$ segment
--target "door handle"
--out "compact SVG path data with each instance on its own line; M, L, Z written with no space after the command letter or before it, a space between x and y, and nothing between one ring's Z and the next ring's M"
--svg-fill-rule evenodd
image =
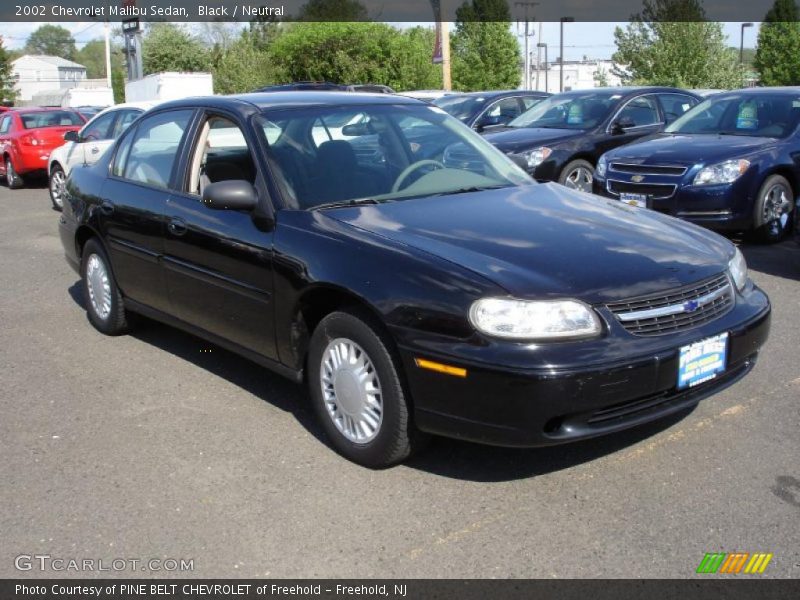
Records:
M98 207L102 215L108 216L112 215L114 211L115 207L111 202L105 201Z
M183 235L189 230L184 220L177 218L173 218L168 221L167 227L170 233L174 235L179 236Z
M98 154L99 152L99 148L95 146L91 148L91 153L94 154Z

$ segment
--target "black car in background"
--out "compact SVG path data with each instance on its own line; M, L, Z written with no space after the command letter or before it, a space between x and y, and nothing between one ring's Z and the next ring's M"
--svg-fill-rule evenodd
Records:
M89 320L101 332L112 336L127 331L130 313L140 313L186 330L308 386L314 410L336 450L359 464L380 468L402 460L431 433L500 445L527 446L555 444L614 432L682 411L744 377L753 367L770 328L769 298L749 280L744 258L729 240L670 217L551 184L539 185L482 138L436 107L400 96L325 92L299 92L185 99L160 105L137 120L94 165L71 172L59 228L67 262L79 272ZM377 136L382 162L358 150L360 139ZM113 366L91 364L94 377Z
M433 100L432 104L438 106L470 127L480 132L506 125L510 122L545 98L550 96L549 93L537 91L507 90L505 91L493 91L462 93L452 94Z
M539 181L556 181L571 188L591 193L594 168L599 157L605 152L661 130L699 102L699 96L680 89L665 87L621 87L617 88L600 88L568 92L551 96L510 122L506 128L488 133L485 138L506 154L517 155L517 161L527 165L528 172Z
M796 200L800 192L800 88L752 88L713 95L666 128L665 132L609 152L600 158L595 174L594 189L596 193L679 217L716 230L753 232L764 242L780 241L792 227Z

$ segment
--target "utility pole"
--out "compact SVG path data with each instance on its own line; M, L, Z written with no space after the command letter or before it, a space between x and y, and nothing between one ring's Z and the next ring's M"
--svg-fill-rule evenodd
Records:
M525 40L524 47L524 67L525 71L524 78L524 90L530 90L530 64L529 41L529 10L539 5L539 2L525 1L518 1L514 3L514 7L524 7L525 11L525 23L524 36Z
M104 24L105 50L105 61L106 73L107 87L112 88L111 60L110 41L110 25L107 19Z
M449 23L446 21L442 21L440 25L441 39L442 64L443 78L443 89L446 91L452 91L451 68L450 50Z
M559 92L563 92L564 82L564 48L563 43L564 33L564 22L574 22L574 17L560 17L560 56L559 60L560 66L560 79Z

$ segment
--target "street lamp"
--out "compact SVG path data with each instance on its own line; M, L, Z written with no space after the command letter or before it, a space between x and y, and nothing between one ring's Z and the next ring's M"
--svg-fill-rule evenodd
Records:
M537 43L537 48L544 48L545 61L544 66L545 64L545 92L549 92L549 86L548 75L549 71L548 50L548 44L541 42Z
M740 64L743 64L743 42L744 32L745 28L752 27L755 25L751 22L741 23L740 47Z
M559 92L563 92L563 81L564 77L563 75L564 57L563 40L564 22L574 22L574 17L561 17L560 20L560 80Z

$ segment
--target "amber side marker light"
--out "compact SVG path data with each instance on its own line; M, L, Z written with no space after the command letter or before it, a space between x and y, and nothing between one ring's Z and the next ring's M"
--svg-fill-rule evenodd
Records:
M416 365L420 368L434 371L454 376L463 378L467 376L467 369L447 365L429 360L419 358L415 358Z

